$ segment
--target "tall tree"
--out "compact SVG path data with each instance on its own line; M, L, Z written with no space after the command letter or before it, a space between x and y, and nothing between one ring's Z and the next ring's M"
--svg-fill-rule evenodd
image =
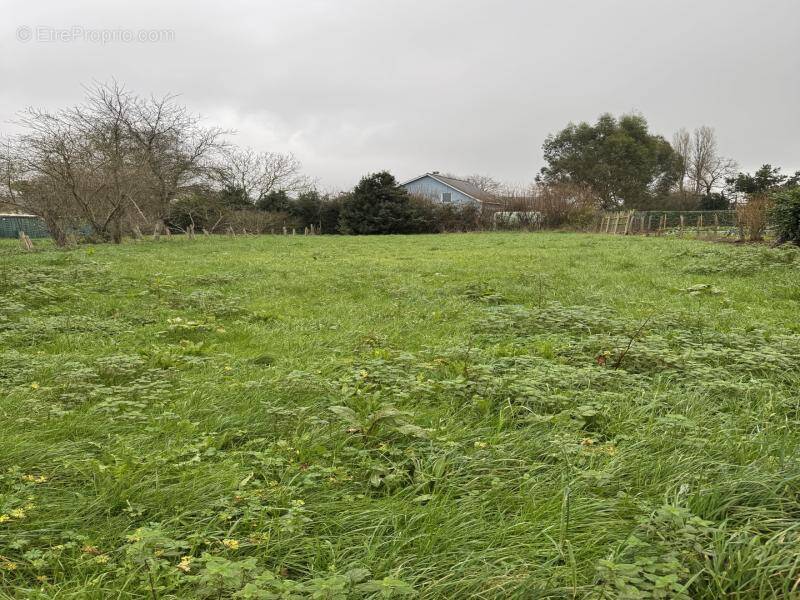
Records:
M688 159L688 169L686 175L692 184L694 193L699 195L703 194L707 196L724 185L725 181L736 173L737 166L734 160L719 156L716 135L714 129L706 125L695 129L691 137L690 152Z
M258 152L252 149L232 147L223 152L215 171L215 178L225 187L233 187L243 190L252 204L257 204L273 192L280 190L287 192L300 192L310 188L310 182L301 172L301 165L298 159L291 154L268 152Z
M800 185L800 170L791 176L786 175L781 173L781 167L773 167L771 164L764 164L753 174L741 172L727 180L734 192L749 195L764 193L770 191L783 187L791 188Z
M677 156L679 171L678 186L678 190L681 194L685 192L685 183L688 177L692 151L691 135L684 127L674 133L672 146Z
M606 209L622 206L635 207L644 204L652 197L664 194L676 183L680 175L680 159L665 138L649 133L647 122L643 116L632 114L622 116L618 119L607 113L600 116L595 126L584 122L577 124L571 123L561 132L548 136L543 145L544 157L547 163L541 170L537 180L547 183L566 182L588 185L600 196Z

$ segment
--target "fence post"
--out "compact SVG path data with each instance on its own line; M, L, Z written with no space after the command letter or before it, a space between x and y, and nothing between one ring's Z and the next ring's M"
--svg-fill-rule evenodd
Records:
M607 235L610 231L611 215L610 213L609 213L607 213L606 217L607 221L606 222L605 232Z
M19 231L18 235L20 243L21 249L28 251L33 251L33 244L31 240L24 231Z
M679 235L681 237L683 236L683 232L685 224L685 217L682 213L680 216L680 220Z
M718 237L719 217L717 213L715 213L714 216L714 228L713 232L714 236L714 239L717 239Z
M697 238L699 239L701 236L701 232L703 224L703 219L702 214L699 214L697 218Z
M621 214L618 210L615 215L615 225L613 233L615 236L618 232L618 228L620 219L620 214Z
M648 213L647 230L647 235L649 235L652 229L652 213Z
M631 223L632 219L633 211L629 211L626 217L625 225L624 230L624 235L628 235L630 231L631 227Z

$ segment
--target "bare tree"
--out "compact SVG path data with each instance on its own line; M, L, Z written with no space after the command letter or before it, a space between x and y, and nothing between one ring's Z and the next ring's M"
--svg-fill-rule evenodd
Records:
M199 116L190 113L187 108L177 103L175 95L166 95L159 98L152 96L148 99L135 98L125 119L128 131L137 151L142 169L143 180L148 189L148 206L136 206L137 213L144 218L146 211L151 218L162 221L168 217L170 205L180 188L195 182L209 174L215 154L226 147L221 138L226 132L220 128L203 126ZM116 95L120 86L116 82L111 86L98 90L102 95Z
M206 200L217 200L217 190L205 184L243 189L253 204L273 190L301 191L311 184L301 173L299 161L292 155L231 148L223 142L223 129L204 126L198 116L192 114L172 96L141 98L115 82L87 87L85 100L78 105L55 112L30 108L22 113L19 121L24 131L0 149L1 202L25 209L45 220L57 243L64 243L68 228L90 228L95 237L120 243L124 232L141 224L154 223L163 227L175 202L187 190L205 189Z
M24 131L4 149L4 195L17 204L44 218L56 238L66 224L90 227L96 237L120 242L125 228L130 228L132 220L163 222L168 216L170 204L180 188L205 175L215 151L223 146L220 141L223 131L217 128L206 128L171 96L143 99L131 93L115 81L110 84L98 84L86 88L86 101L55 113L29 107L19 118Z
M680 175L678 180L679 192L683 193L685 190L685 184L688 177L690 164L692 155L692 145L691 134L684 128L682 128L673 135L673 147L679 159L679 163Z
M252 149L231 147L222 154L220 163L215 170L217 182L223 186L242 191L251 202L256 203L272 191L300 192L311 188L311 182L301 172L301 165L294 155L270 152L258 152Z
M691 142L691 151L688 165L687 176L693 187L693 191L697 194L711 194L713 190L719 188L728 177L735 175L737 167L736 163L732 159L721 157L718 152L715 132L713 128L706 126L702 126L694 130Z
M502 183L490 176L478 174L474 174L463 178L467 181L471 183L480 190L486 194L493 196L499 195L504 191L504 187Z

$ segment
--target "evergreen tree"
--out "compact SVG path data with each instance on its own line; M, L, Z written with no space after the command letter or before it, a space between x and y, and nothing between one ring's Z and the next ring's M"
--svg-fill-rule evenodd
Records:
M341 233L350 234L392 234L412 232L414 227L413 213L408 194L405 189L399 187L393 175L385 171L363 177L358 185L343 200L339 217L339 228Z

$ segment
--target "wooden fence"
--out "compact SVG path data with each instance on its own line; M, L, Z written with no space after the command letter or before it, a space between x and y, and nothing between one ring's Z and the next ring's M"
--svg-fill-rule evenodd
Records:
M736 211L731 210L719 211L614 211L601 213L595 227L595 232L613 235L667 235L681 237L687 236L710 239L737 237L744 237L742 225L737 218Z

